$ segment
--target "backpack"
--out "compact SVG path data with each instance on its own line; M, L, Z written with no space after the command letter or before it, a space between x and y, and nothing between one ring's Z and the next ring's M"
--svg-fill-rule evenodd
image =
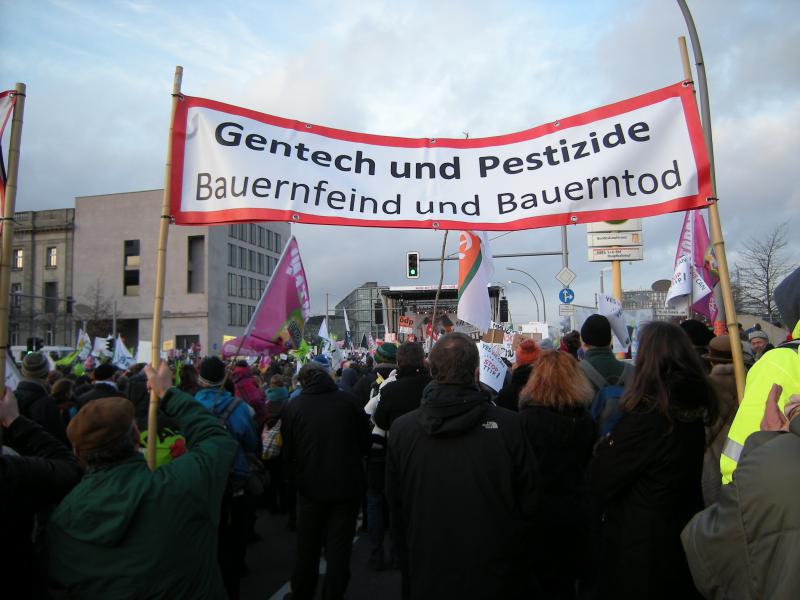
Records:
M609 383L588 361L584 360L579 363L582 370L587 377L598 389L592 401L591 408L591 416L597 425L601 438L609 434L621 417L620 402L624 392L624 388L629 378L633 373L633 367L627 363L623 363L623 371L614 384Z
M254 455L249 453L245 453L245 457L250 468L251 473L246 482L235 482L229 478L229 485L234 496L238 496L245 491L253 496L259 496L263 493L265 488L269 483L269 476L260 460ZM219 422L230 432L228 425L228 421L230 417L239 405L243 403L242 399L234 396L225 408L218 416Z
M265 426L262 432L262 460L269 460L280 456L283 441L281 431L281 419L280 419L271 427Z

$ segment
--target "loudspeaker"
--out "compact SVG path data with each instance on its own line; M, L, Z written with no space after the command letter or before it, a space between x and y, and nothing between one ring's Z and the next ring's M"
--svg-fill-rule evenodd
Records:
M374 306L374 323L377 325L383 325L383 308L381 302L376 302Z
M508 322L509 318L508 307L508 300L504 297L499 300L499 318L500 322L504 323Z

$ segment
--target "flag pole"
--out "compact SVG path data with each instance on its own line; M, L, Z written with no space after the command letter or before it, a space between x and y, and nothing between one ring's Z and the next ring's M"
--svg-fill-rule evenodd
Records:
M677 0L682 11L690 34L697 70L703 133L709 161L711 196L708 200L708 208L711 239L717 261L722 292L724 309L731 349L738 400L741 404L744 393L746 379L742 345L740 341L736 311L732 291L716 194L715 169L707 84L703 59L698 37L693 20L685 0ZM685 80L692 81L692 74L685 37L681 36L678 39Z
M10 137L8 170L5 188L5 200L2 219L2 254L0 258L0 397L4 396L5 392L6 360L8 352L9 330L10 279L12 247L14 231L14 220L18 170L19 163L26 87L25 83L16 83L14 93L14 105Z
M172 141L175 116L178 104L181 99L181 87L183 70L181 66L176 66L173 83L172 100L164 178L164 186L160 219L159 236L156 257L156 280L153 309L151 362L154 369L158 370L160 363L162 313L163 309L165 280L167 243L170 221L170 190L172 159ZM151 391L148 416L147 457L147 462L150 469L154 470L156 466L157 421L158 399L155 391Z
M444 271L445 250L447 238L450 230L445 230L445 234L443 240L440 264L440 278L435 297L433 306L431 326L431 333L430 337L431 345L432 350L434 333L436 321L436 312L439 298L443 283Z

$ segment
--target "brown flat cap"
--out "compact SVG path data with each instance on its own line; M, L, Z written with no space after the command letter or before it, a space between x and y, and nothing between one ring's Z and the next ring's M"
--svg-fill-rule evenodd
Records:
M732 362L732 354L730 337L726 335L722 335L714 338L708 344L709 352L701 357L714 364L723 363L728 363Z
M133 422L134 416L134 406L127 398L119 397L106 397L90 401L83 407L69 423L67 427L67 435L73 447L81 451L90 451L98 449L118 440L128 433Z

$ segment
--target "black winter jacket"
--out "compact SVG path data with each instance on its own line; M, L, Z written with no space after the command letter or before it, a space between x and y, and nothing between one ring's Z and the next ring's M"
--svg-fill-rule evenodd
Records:
M3 586L11 594L13 589L32 598L46 598L43 576L39 571L32 538L34 514L60 501L80 480L82 472L70 448L56 439L37 423L20 415L4 432L3 443L16 451L20 456L3 456L0 460L0 529L3 533L3 541L0 545L0 563L3 571L11 579L5 579Z
M20 415L24 416L40 425L51 435L69 447L70 445L67 439L65 426L56 404L50 395L49 390L45 382L37 379L22 379L18 385L14 393L18 401Z
M487 395L475 386L448 386L433 382L425 388L420 408L396 419L390 428L387 461L387 493L393 516L401 520L409 566L411 599L447 598L496 599L531 598L535 583L532 574L530 524L535 510L537 479L535 462L518 415L490 404Z
M425 388L432 379L426 370L420 372L416 370L410 371L399 370L396 381L389 383L380 391L381 397L373 417L375 424L388 432L392 424L397 418L419 407L423 392Z
M591 457L596 437L596 427L587 409L579 407L561 409L536 405L521 406L520 415L539 468L541 491L541 500L536 515L536 541L534 545L536 572L540 579L580 579L586 572L590 558L591 528L588 488L585 479L586 468Z
M357 381L353 388L352 393L358 400L362 408L367 404L370 398L372 386L376 381L379 373L383 379L388 378L392 371L397 368L396 364L390 363L380 363L375 366L373 370L367 373Z
M693 584L679 534L691 517L703 508L701 485L705 439L704 422L700 413L671 414L669 418L657 410L640 408L623 415L611 434L600 443L588 469L589 486L599 497L604 515L601 530L602 571L606 581L603 597L618 598L681 599L699 597ZM700 393L689 388L679 392L686 396Z
M368 450L370 441L368 419L351 394L339 390L332 378L325 373L320 372L320 377L312 383L302 388L302 393L287 404L281 422L283 445L282 452L290 479L294 479L298 490L311 501L334 501L359 498L363 490L364 482L362 459Z
M518 405L520 392L526 384L532 372L533 368L532 364L526 364L512 370L510 379L501 389L495 401L498 406L517 412L519 409Z

